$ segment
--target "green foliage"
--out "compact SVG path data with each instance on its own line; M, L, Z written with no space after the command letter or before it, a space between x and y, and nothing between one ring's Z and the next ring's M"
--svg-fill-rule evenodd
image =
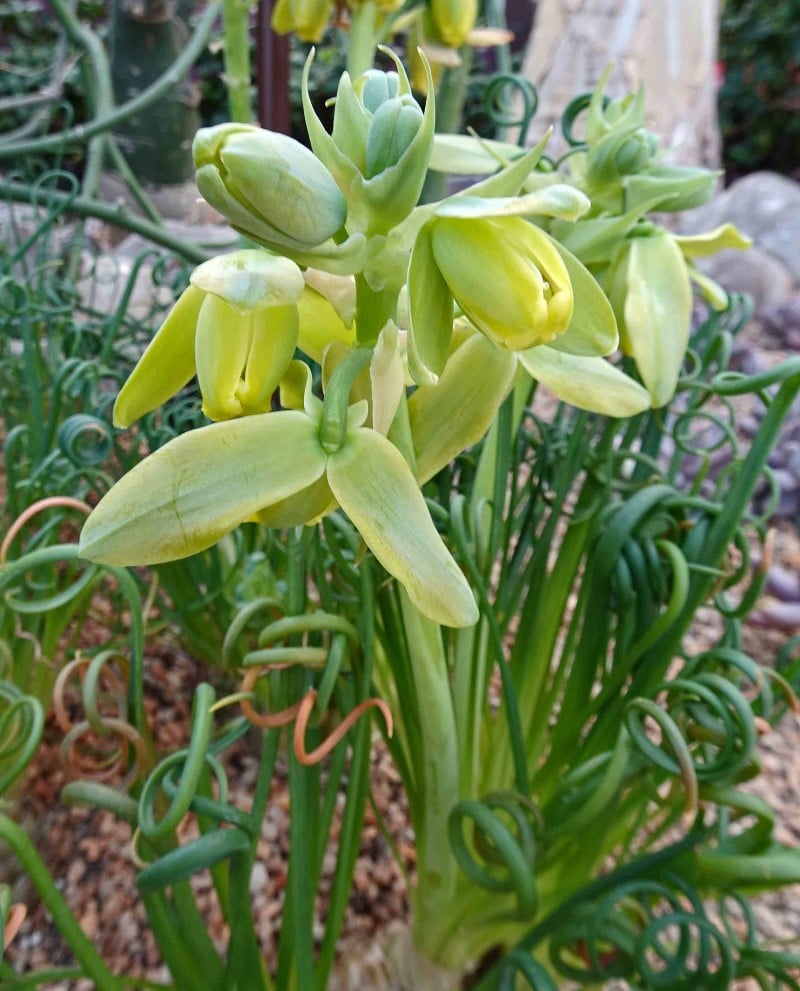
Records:
M726 169L734 175L761 169L770 169L791 175L797 175L800 140L800 0L726 0L722 16L719 55L724 76L719 94L719 111Z

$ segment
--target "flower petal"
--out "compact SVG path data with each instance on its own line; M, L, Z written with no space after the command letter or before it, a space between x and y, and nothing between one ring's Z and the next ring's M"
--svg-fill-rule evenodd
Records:
M645 388L601 357L579 356L559 352L549 347L537 347L518 354L519 361L532 377L543 384L561 400L578 408L608 416L621 417L632 416L650 407L650 396Z
M287 258L275 256L258 249L244 249L215 257L203 263L194 270L191 276L192 285L220 297L233 307L244 310L253 310L263 307L284 306L298 302L305 285L303 275L297 265Z
M587 196L575 187L564 183L555 183L516 197L481 197L464 194L443 201L434 211L437 217L454 217L464 219L486 217L517 216L527 217L536 215L554 217L569 221L575 221L590 209L591 203Z
M677 236L675 240L686 258L695 258L706 257L724 249L748 249L752 244L752 240L741 232L733 224L727 223L707 232L694 235Z
M237 393L251 344L254 320L257 314L235 309L216 295L207 294L198 316L195 339L195 358L198 380L203 400L203 413L212 420L223 420L243 415L242 405Z
M624 306L624 319L627 341L641 377L650 394L655 408L665 405L673 397L688 344L692 307L692 291L686 264L674 237L665 230L652 236L635 238L631 242L627 273L627 289Z
M489 428L500 404L506 396L513 380L516 364L514 356L497 348L480 334L474 334L453 353L436 385L419 387L409 399L409 414L417 464L417 474L421 484L427 481L461 452L479 441Z
M337 507L327 480L324 474L309 486L294 494L259 510L253 519L265 526L278 529L284 529L300 525L313 523Z
M298 338L298 308L293 304L261 310L252 315L252 337L243 376L237 390L237 396L241 402L244 412L248 414L270 411L272 397L293 358Z
M114 405L113 420L115 427L127 427L142 416L160 406L184 387L195 376L195 328L200 308L205 298L205 293L191 285L181 295L141 357L118 395Z
M302 412L283 411L212 424L177 437L138 464L109 491L89 517L81 534L79 555L94 562L129 566L152 564L178 559L205 549L262 508L286 498L312 485L325 471L325 455L319 444L317 425Z
M432 228L429 224L419 232L411 255L408 280L411 325L410 330L410 346L424 368L436 375L441 373L447 361L452 337L453 315L453 299L450 289L439 271L433 251Z
M574 307L569 327L549 345L557 350L579 355L609 355L617 349L619 341L617 323L611 303L595 279L582 263L556 240L549 239L560 255L568 272L574 295Z
M384 567L403 584L413 603L424 615L443 625L459 627L475 624L479 614L472 592L463 574L445 546L431 519L423 497L407 463L392 443L373 431L360 429L349 433L343 446L328 459L327 477L334 495L359 531L369 548Z

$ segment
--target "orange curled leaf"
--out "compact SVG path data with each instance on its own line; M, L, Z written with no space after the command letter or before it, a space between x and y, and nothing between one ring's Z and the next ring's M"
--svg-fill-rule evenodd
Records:
M243 715L254 725L261 728L277 728L292 722L299 713L301 702L275 713L257 713L249 699L243 699L240 703ZM276 666L267 666L265 667L248 669L243 679L241 688L242 692L252 692L257 681L260 676L270 670L274 670ZM280 669L286 665L279 665Z
M358 720L364 712L371 708L377 708L382 712L389 737L393 732L393 721L390 708L384 700L377 698L366 699L345 716L342 721L319 746L309 753L305 749L305 738L309 720L317 698L317 691L310 689L299 704L294 730L293 745L295 756L300 763L306 766L317 764L330 753Z
M3 950L7 949L16 936L27 914L27 907L22 903L15 903L11 907L5 923L3 945Z
M85 680L86 670L92 662L92 658L78 651L73 659L61 668L54 684L53 693L53 715L60 729L67 734L72 728L74 723L67 710L66 691L71 678L76 675L82 688ZM118 716L126 710L126 691L124 683L109 665L105 664L102 671L103 685L107 698L116 702ZM94 729L100 733L100 728L95 724ZM101 720L107 717L101 715Z

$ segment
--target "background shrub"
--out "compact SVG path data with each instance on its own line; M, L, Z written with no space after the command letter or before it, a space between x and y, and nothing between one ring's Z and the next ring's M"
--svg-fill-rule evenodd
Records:
M721 23L720 56L723 78L719 96L719 115L723 141L724 164L730 177L761 169L772 169L800 179L800 0L725 0Z

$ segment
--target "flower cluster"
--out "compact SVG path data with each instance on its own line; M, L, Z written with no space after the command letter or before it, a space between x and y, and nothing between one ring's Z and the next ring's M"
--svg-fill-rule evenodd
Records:
M429 514L420 486L487 432L499 407L521 376L538 380L566 402L603 414L628 416L668 402L676 387L688 340L693 257L742 240L731 228L695 239L675 237L646 218L647 211L681 208L710 194L710 174L659 166L655 139L643 127L642 97L604 104L601 85L589 108L584 149L569 159L569 174L547 170L542 160L546 139L523 155L512 149L481 150L493 174L436 204L416 205L435 150L433 97L421 111L400 61L394 71L342 76L330 135L314 113L304 77L303 105L312 150L284 136L235 123L199 131L194 146L199 190L241 233L257 245L202 263L118 396L116 425L127 426L197 377L205 414L215 423L180 436L145 459L111 490L92 513L81 536L81 554L92 561L148 565L200 551L246 520L278 528L312 523L341 507L378 560L404 587L421 613L446 626L470 626L479 616L472 591ZM275 14L315 32L323 5L280 2ZM442 35L446 30L470 5L432 4ZM462 141L450 146L449 169L476 152ZM322 366L321 392L312 388L311 361ZM612 357L620 347L638 371Z

